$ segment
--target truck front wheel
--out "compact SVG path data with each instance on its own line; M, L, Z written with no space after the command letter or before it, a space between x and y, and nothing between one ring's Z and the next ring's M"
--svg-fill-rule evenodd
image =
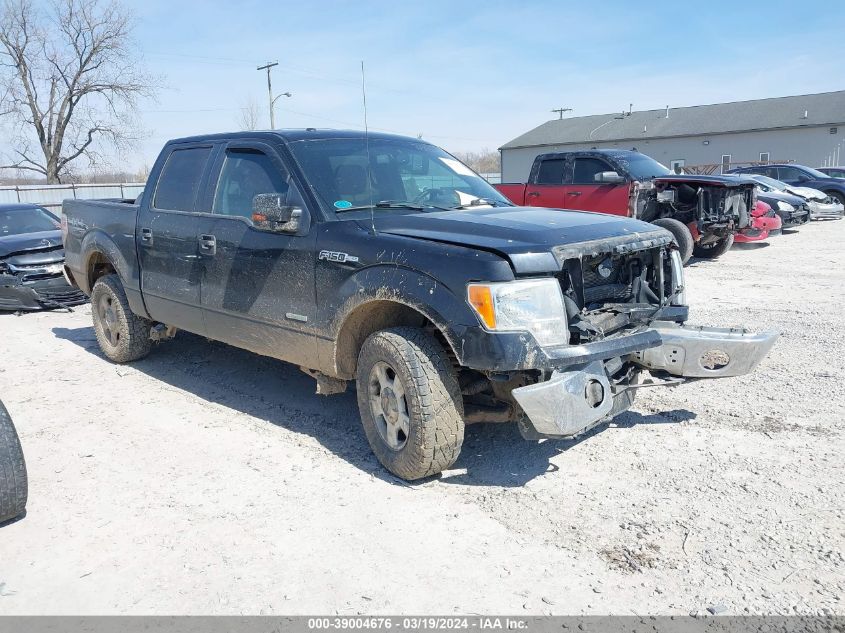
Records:
M659 218L651 222L655 225L665 229L671 233L678 248L682 263L686 264L692 256L694 247L694 241L689 228L678 220L671 218Z
M703 258L714 259L719 257L728 251L732 246L734 242L734 234L728 234L728 235L716 241L696 245L693 252L696 257Z
M424 330L410 327L397 327L372 334L366 339L359 353L357 369L357 398L364 431L371 447L377 458L389 471L406 480L413 480L437 474L452 465L459 455L464 435L463 404L460 388L449 358L436 338Z
M136 315L131 310L118 276L110 273L99 278L94 285L91 296L92 314L96 338L102 351L109 360L118 363L125 363L143 358L149 353L152 343L150 336L151 322Z

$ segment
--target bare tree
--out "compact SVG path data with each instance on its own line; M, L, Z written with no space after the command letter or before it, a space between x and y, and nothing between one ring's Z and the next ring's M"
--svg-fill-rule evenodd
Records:
M118 3L101 0L56 0L46 12L30 0L0 0L0 113L6 112L2 120L11 132L7 143L9 156L0 163L0 167L34 172L45 177L49 183L57 183L71 172L72 163L81 158L87 159L90 167L99 164L105 152L123 151L138 136L133 124L137 99L152 94L158 82L138 66L131 38L132 25L130 16Z
M248 131L255 130L260 128L261 111L260 107L252 98L243 103L238 120L239 125L241 130Z
M455 156L474 170L480 173L496 173L500 171L500 156L498 152L484 148L478 152L454 152Z

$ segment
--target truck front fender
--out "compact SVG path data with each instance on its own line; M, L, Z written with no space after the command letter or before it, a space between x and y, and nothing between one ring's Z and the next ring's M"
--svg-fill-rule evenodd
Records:
M460 362L462 355L462 339L467 327L479 325L463 294L463 287L457 293L423 272L395 265L382 265L365 268L347 278L329 303L320 305L321 319L328 324L328 336L331 340L330 358L322 359L321 364L332 374L347 379L354 377L360 347L370 334L391 327L406 325L421 326L432 325L442 342Z

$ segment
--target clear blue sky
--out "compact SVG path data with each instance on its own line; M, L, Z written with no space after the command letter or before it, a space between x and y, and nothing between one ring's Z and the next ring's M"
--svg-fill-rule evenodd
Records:
M422 136L453 151L492 149L552 117L550 109L561 106L574 108L573 116L620 111L631 103L638 109L691 105L844 89L845 3L769 2L605 2L399 1L277 1L149 0L129 3L139 20L136 36L149 70L165 76L167 86L156 103L141 103L142 122L149 135L126 166L151 165L163 141L174 136L238 129L239 109L250 99L261 105L262 125L267 126L266 76L255 67L268 60L279 61L273 75L274 92L291 91L295 96L278 100L277 124L286 127L362 127L360 59L366 63L370 128Z

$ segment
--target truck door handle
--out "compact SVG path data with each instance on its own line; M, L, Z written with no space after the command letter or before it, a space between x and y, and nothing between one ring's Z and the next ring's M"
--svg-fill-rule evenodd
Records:
M529 192L527 195L527 197L539 197L541 193L537 192Z
M566 195L573 196L578 196L582 195L582 192L580 191L573 191L575 192L570 192Z
M212 255L216 255L216 237L212 235L204 235L199 235L199 245L200 249L203 254Z
M141 228L141 241L152 245L153 239L153 234L151 229L147 228Z

